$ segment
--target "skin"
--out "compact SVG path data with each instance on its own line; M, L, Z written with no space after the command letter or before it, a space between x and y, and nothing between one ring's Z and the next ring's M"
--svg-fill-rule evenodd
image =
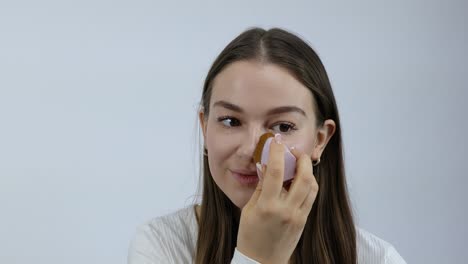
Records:
M203 109L198 113L207 151L210 171L216 184L241 211L237 248L244 254L263 263L287 263L299 239L318 191L318 186L312 171L311 159L318 160L335 130L334 120L327 120L320 126L316 127L315 103L311 92L285 69L273 64L254 61L238 61L229 65L214 78L209 115L205 116ZM259 138L265 132L279 134L277 142L271 145L269 162L262 172L263 177L260 182L250 185L242 184L232 175L232 170L244 169L255 172L256 168L253 158L253 154ZM295 177L289 191L283 188L284 146L296 148L292 151L297 159L297 168ZM300 110L267 114L273 109L285 106L292 106Z

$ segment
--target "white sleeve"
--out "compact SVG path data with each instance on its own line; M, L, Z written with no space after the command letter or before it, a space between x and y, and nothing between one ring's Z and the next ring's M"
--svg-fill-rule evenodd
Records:
M138 227L136 233L133 238L131 242L129 247L127 263L130 264L165 264L170 262L166 256L164 249L164 243L162 242L160 234L157 233L157 230L152 229L149 225L143 225Z
M406 264L405 260L401 257L394 247L393 246L389 248L385 255L385 264Z
M261 264L261 263L254 260L246 256L239 251L238 251L236 247L233 258L231 262L231 264Z

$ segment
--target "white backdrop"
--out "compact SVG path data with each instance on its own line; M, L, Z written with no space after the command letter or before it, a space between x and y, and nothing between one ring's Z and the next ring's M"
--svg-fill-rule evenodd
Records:
M4 1L0 3L0 263L125 263L128 245L137 225L153 217L171 212L192 202L198 182L196 111L204 78L214 58L231 39L250 26L281 27L298 33L317 50L327 69L335 91L342 120L347 174L358 225L393 244L408 263L461 263L468 259L466 244L468 216L464 190L467 186L467 89L468 5L466 1L290 1L201 1L184 2L132 1Z

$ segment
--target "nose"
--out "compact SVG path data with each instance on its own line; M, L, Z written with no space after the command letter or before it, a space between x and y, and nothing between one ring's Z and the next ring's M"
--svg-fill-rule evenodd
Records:
M260 136L266 132L266 130L262 128L258 127L257 127L246 130L239 143L238 154L239 157L245 160L253 160L253 156L254 152L259 140Z

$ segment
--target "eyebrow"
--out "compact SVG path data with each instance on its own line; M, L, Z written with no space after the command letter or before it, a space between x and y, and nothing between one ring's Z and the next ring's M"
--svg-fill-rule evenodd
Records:
M277 107L269 110L266 115L275 115L279 114L292 112L296 112L304 116L305 117L307 117L305 111L298 107L294 106L280 106L282 107ZM234 104L222 100L215 103L214 102L213 108L217 106L223 107L230 110L240 113L244 113L244 110L240 107Z

